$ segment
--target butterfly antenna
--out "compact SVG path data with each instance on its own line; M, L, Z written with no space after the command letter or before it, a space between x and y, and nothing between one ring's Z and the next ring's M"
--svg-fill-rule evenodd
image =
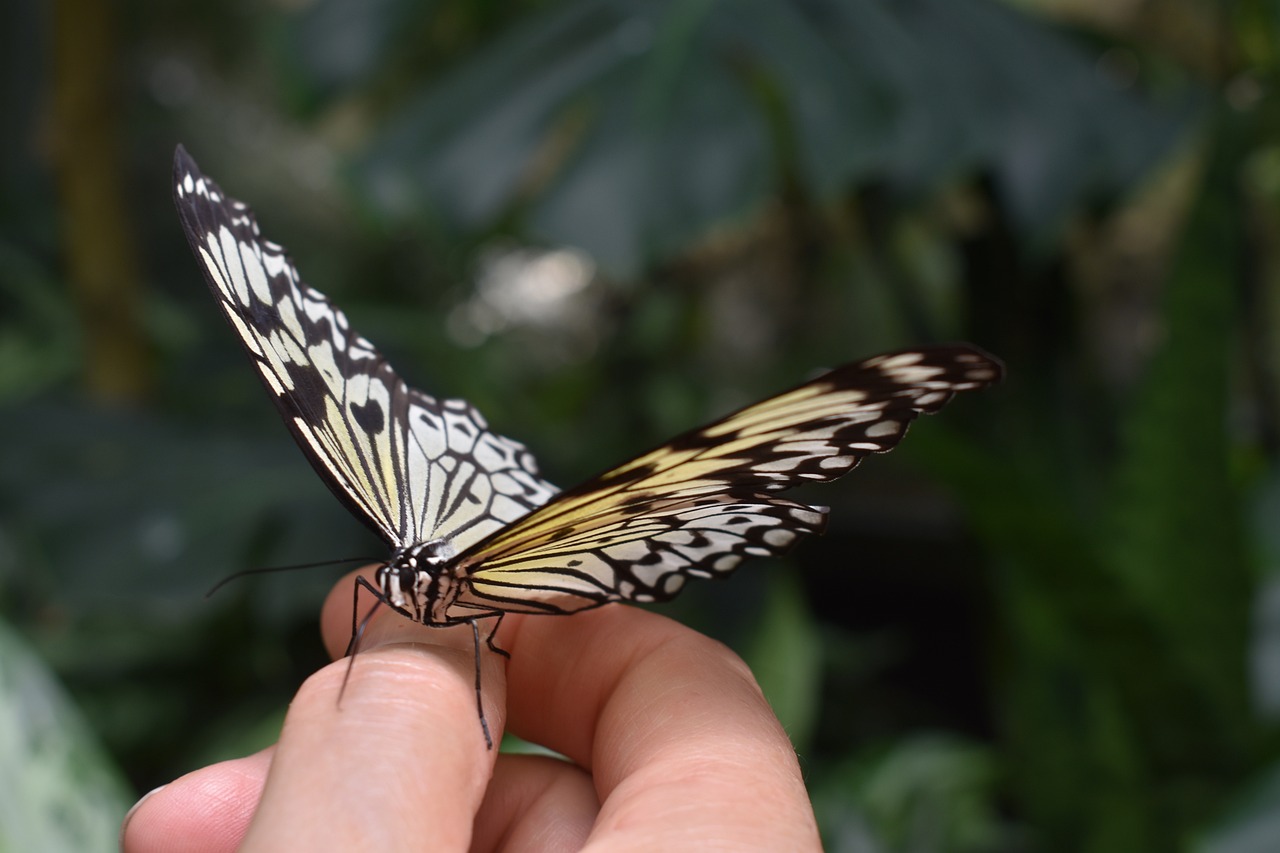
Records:
M212 597L217 591L230 582L247 576L305 569L356 562L377 562L377 560L364 557L352 557L307 563L283 566L254 568L238 571L227 576L220 580L205 594L206 598Z

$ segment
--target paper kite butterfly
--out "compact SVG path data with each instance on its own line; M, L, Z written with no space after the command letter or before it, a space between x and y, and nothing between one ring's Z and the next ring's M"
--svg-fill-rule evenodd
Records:
M919 414L936 412L958 391L982 388L1001 379L1001 362L973 346L958 344L899 351L839 367L780 395L755 403L562 492L539 476L533 457L522 444L491 432L479 412L462 400L435 398L409 387L326 296L302 282L283 248L262 238L250 207L224 194L179 145L174 158L175 200L185 234L217 299L298 444L321 477L351 512L384 539L392 551L368 588L385 606L431 627L470 623L475 638L479 697L479 619L511 613L566 614L617 601L655 602L673 598L690 578L725 577L746 557L781 554L804 534L822 532L827 510L785 499L779 493L803 483L832 481L850 471L867 455L893 449ZM486 742L492 743L481 711Z

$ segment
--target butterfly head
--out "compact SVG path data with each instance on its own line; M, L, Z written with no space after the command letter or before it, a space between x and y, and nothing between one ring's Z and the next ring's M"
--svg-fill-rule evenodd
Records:
M448 540L438 539L412 545L401 550L386 564L379 568L376 574L376 582L386 601L393 609L423 624L439 624L446 621L445 612L457 595L455 576L444 568L457 553Z

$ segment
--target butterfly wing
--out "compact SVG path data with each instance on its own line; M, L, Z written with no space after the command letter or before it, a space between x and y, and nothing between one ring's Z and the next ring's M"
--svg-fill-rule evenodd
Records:
M790 501L773 494L807 482L828 482L848 472L869 454L891 451L917 416L938 411L956 392L984 387L1000 379L1004 368L992 356L965 344L891 353L841 367L789 391L740 410L705 427L691 431L560 496L460 555L454 564L464 586L450 614L462 620L479 612L570 612L618 600L656 601L671 598L688 578L727 575L746 557L783 553L803 534L821 531L826 511Z
M179 145L174 162L175 201L184 232L223 311L250 356L287 425L314 468L348 508L394 548L434 538L449 538L459 550L484 538L546 502L558 490L540 478L532 456L523 445L489 431L481 414L463 400L436 399L408 387L368 341L352 331L345 315L324 295L302 282L283 247L261 238L255 218L248 206L226 196Z

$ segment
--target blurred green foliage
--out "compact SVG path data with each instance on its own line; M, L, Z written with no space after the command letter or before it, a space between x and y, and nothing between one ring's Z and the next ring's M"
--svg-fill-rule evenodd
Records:
M71 692L92 732L66 722L61 765L35 750L6 750L0 789L81 761L100 770L66 772L66 796L96 806L119 799L112 762L140 792L196 766L269 743L297 683L323 661L314 615L336 571L261 578L203 599L211 583L240 568L382 552L330 497L287 438L201 284L168 200L170 152L179 141L233 194L252 202L266 230L419 387L474 402L498 430L532 445L551 479L566 485L683 429L830 365L903 344L969 338L1006 358L1009 381L918 426L899 451L803 498L833 506L831 530L784 562L745 566L730 584L697 584L665 611L733 644L752 664L800 752L829 847L839 851L1280 850L1276 716L1280 711L1277 513L1280 509L1280 149L1276 148L1279 10L1263 2L1132 4L979 0L523 0L336 0L175 8L146 0L94 5L102 26L68 35L82 2L19 0L0 11L0 102L15 131L0 136L0 597L4 615ZM48 689L15 677L4 641L0 715L10 719Z
M8 626L0 623L0 765L6 769L6 777L16 769L21 773L21 784L6 787L6 796L0 799L0 845L6 850L114 850L121 816L132 800L120 775L102 753L96 739L43 664Z

